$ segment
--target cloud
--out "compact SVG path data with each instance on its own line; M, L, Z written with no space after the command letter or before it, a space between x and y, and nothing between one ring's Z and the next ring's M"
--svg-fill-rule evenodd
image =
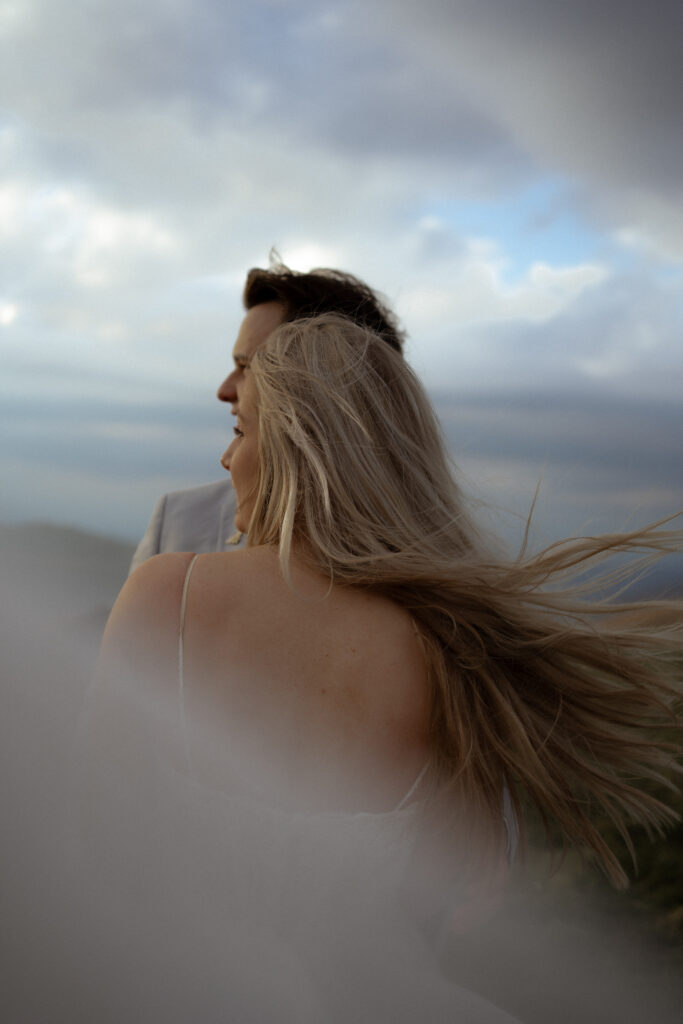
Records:
M652 10L633 0L608 0L597 5L589 0L553 5L527 0L506 3L495 0L428 0L419 7L397 0L385 28L409 59L427 63L442 73L455 94L465 93L517 147L540 165L588 184L595 211L617 225L629 224L635 212L640 230L665 252L683 259L683 227L681 220L683 138L680 127L679 97L683 91L683 64L680 53L683 13L676 0L663 0ZM675 235L665 212L674 217Z
M87 518L97 503L86 477L102 482L102 452L119 487L129 487L139 529L158 489L213 478L225 420L212 395L224 372L240 317L240 290L247 267L264 264L272 244L297 267L329 264L349 269L385 293L409 328L409 355L430 386L505 408L526 446L511 453L504 429L472 458L498 472L504 462L532 481L533 438L507 401L559 395L572 409L592 400L594 432L581 441L587 453L601 451L598 410L617 400L646 403L654 424L680 440L680 423L656 416L657 404L676 399L683 368L680 295L683 240L680 114L680 6L661 2L654 13L635 3L550 5L529 0L466 0L329 5L303 0L105 2L17 0L2 6L3 111L0 120L0 336L3 352L2 396L15 449L11 478L23 479L64 468L64 506ZM634 488L639 486L641 460L657 466L654 438L633 463ZM549 419L531 421L548 434Z
M649 271L601 273L596 269L577 267L551 273L529 273L515 289L508 290L491 273L488 301L476 301L469 275L440 282L429 302L415 306L413 323L424 316L423 331L415 334L409 352L432 387L447 380L453 388L469 391L538 392L553 391L580 396L585 393L657 400L677 400L683 369L680 296L676 278L669 280Z
M427 2L418 9L406 3L321 8L311 3L220 4L212 0L109 4L74 3L15 7L25 13L10 20L4 67L5 106L14 113L9 130L20 133L25 162L70 186L84 175L105 206L123 207L129 216L152 215L183 242L190 260L217 254L215 230L218 217L226 256L239 260L246 236L253 238L252 261L290 232L293 219L313 233L335 230L332 195L343 193L361 221L383 229L388 215L412 202L418 178L422 193L498 197L520 189L546 171L576 182L588 215L667 259L683 254L678 97L682 83L676 46L682 19L677 3L659 3L656 16L635 3L548 5L531 2Z
M407 320L426 332L447 320L453 329L475 324L520 320L531 324L544 323L556 317L580 297L586 289L594 287L610 275L606 267L589 264L560 267L553 267L541 262L531 264L521 280L509 285L505 280L505 257L496 246L484 240L471 239L467 244L465 252L455 261L440 260L438 281L431 273L428 284L414 283L403 292L400 306Z
M683 431L683 410L678 400L635 400L595 393L569 394L551 390L515 394L493 393L479 395L436 393L435 400L449 445L468 492L492 506L479 511L480 516L513 546L519 543L537 486L541 487L535 511L533 537L538 543L567 535L633 528L673 514L680 509L683 490L683 465L680 454Z
M680 198L681 138L678 105L682 82L678 46L683 18L675 0L661 0L654 13L635 1L549 5L537 1L429 0L418 8L402 0L322 9L313 2L225 4L210 0L107 4L72 0L70 4L23 5L24 17L16 17L4 63L6 102L39 131L44 155L67 169L71 161L96 160L95 170L106 176L100 125L113 130L111 152L118 175L117 150L121 144L136 169L181 127L188 143L194 136L211 150L222 133L238 140L254 133L314 148L434 164L449 160L451 174L462 179L469 163L473 187L537 172L539 164L582 176L607 187ZM169 163L165 171L173 179L177 168ZM232 159L243 159L238 145Z

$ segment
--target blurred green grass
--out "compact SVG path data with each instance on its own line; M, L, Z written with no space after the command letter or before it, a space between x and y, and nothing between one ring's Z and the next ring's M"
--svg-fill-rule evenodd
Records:
M635 853L635 866L624 841L611 823L601 822L600 832L614 849L631 881L629 887L619 895L624 905L650 930L683 950L683 793L679 787L677 793L669 793L662 797L678 812L679 822L661 837L652 838L642 829L632 829L631 836ZM577 881L584 890L614 902L614 894L604 876L593 866L586 866L579 875Z
M582 904L594 907L596 911L638 928L670 953L683 955L683 791L677 778L673 777L674 789L648 784L642 786L677 812L678 822L660 835L651 835L642 827L631 827L629 834L633 847L633 857L616 826L606 817L595 819L599 831L617 857L630 881L626 889L616 890L595 861L575 850L563 851L561 843L551 835L549 841L542 826L532 817L529 824L528 847L518 871L525 885L532 885L543 892L546 901L568 912L576 895L582 896ZM673 733L668 739L674 742Z

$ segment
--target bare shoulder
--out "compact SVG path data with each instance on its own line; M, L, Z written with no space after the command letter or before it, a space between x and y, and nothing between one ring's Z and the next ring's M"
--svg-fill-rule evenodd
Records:
M135 611L154 609L162 614L169 604L174 602L175 595L182 587L187 570L194 556L188 552L159 554L143 562L131 575L119 594L114 610L120 613L131 608Z
M277 550L269 547L252 547L226 552L199 555L193 574L190 601L194 612L210 618L214 612L221 615L228 609L245 608L255 602L261 604L270 600L286 586L280 568Z
M144 647L158 647L160 641L177 631L180 603L184 580L193 555L189 553L170 553L155 556L141 564L130 576L121 591L110 614L102 642L102 651L105 655L115 650L127 649L130 655L135 656Z

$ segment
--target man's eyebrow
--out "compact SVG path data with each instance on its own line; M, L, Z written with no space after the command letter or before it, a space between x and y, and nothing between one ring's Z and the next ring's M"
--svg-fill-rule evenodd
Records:
M247 355L242 353L233 353L233 360L236 365L242 363L248 365L249 359Z

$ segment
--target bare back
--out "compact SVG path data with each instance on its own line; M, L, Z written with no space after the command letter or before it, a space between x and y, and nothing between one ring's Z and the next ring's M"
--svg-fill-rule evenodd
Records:
M260 789L276 788L280 797L301 807L377 811L394 808L426 761L428 749L429 696L422 646L408 613L389 600L356 589L329 586L326 580L293 562L291 588L282 577L275 549L249 548L239 551L198 557L188 589L183 631L185 704L190 722L190 746L194 771L206 782L220 785L223 773L236 768Z

